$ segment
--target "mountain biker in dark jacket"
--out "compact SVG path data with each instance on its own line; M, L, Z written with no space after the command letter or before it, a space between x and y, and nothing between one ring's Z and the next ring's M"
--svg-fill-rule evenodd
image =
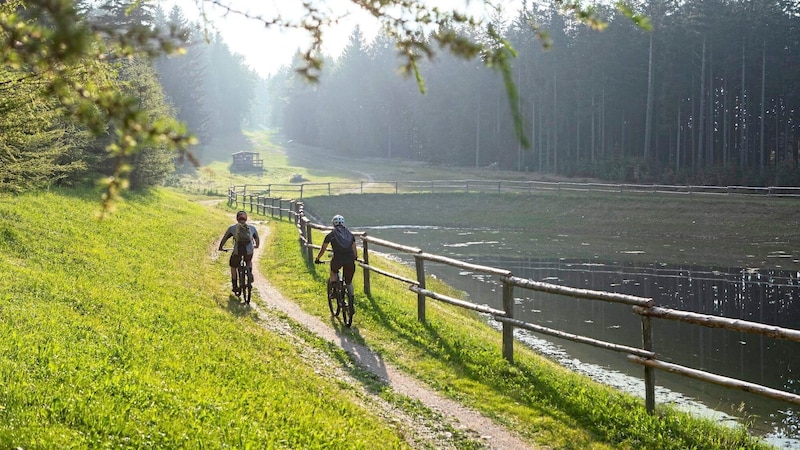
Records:
M330 263L329 292L331 282L337 281L337 274L340 268L343 270L343 276L347 289L347 293L351 306L353 303L354 289L352 284L352 280L355 272L355 262L358 257L357 247L355 238L351 232L345 227L345 221L343 216L337 214L332 219L333 230L326 235L320 250L314 261L318 263L330 244L333 250L333 257Z

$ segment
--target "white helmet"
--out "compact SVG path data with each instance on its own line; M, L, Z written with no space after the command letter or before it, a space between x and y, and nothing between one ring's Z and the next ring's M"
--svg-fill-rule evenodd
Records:
M345 224L345 220L343 216L337 214L333 217L331 222L333 226L343 225Z

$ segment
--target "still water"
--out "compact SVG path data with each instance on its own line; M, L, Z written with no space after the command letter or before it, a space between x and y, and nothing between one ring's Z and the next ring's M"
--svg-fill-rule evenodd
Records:
M510 270L517 276L564 286L621 293L653 298L658 306L800 329L800 272L717 267L677 266L615 262L557 260L527 257L518 237L510 240L506 231L444 229L433 227L393 227L368 229L370 235L472 263ZM800 343L658 319L653 319L654 348L661 360L794 393L800 394ZM800 448L800 408L790 403L694 380L656 370L656 404L671 403L695 413L722 421L752 422L752 430L779 448ZM629 306L572 298L515 288L515 318L536 324L613 343L641 347L641 320ZM599 381L640 396L644 396L643 367L627 361L626 355L518 330L518 340L572 369L586 374ZM469 294L469 301L502 309L502 290L499 280L491 276L463 271L449 266L426 262L426 272ZM377 252L396 253L384 248L374 248ZM396 254L402 260L412 262L406 255Z

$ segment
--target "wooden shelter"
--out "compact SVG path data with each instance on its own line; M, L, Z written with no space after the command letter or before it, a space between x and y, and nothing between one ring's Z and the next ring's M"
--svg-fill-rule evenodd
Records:
M232 154L233 162L232 161L231 171L236 172L263 171L263 162L258 152L246 151L241 151Z

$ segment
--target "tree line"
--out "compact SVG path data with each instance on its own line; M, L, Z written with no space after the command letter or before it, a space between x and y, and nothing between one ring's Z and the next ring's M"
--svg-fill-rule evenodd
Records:
M483 54L469 60L441 54L420 64L426 89L422 96L417 82L396 76L396 48L392 37L381 33L369 42L357 28L340 59L326 61L333 69L322 75L318 84L310 86L293 77L289 68L270 79L273 118L289 139L350 155L404 158L436 163L527 171L573 177L593 177L615 181L726 185L800 185L797 106L800 102L800 30L798 24L800 5L795 1L710 0L696 1L656 0L630 3L636 12L649 17L653 28L645 31L616 9L599 5L596 10L609 26L601 32L579 25L573 16L559 14L556 5L525 4L511 20L499 15L489 19L516 51L511 68L517 96L509 96L500 71L485 71ZM525 139L519 139L513 129L520 121ZM457 32L471 33L475 31L454 26ZM512 115L515 107L521 114L518 122Z
M259 77L244 63L243 57L232 52L219 35L207 36L205 27L187 20L182 10L176 6L166 13L158 3L129 0L112 0L100 3L89 0L63 1L44 5L13 1L0 4L0 36L5 43L0 78L0 191L18 192L50 185L81 185L95 183L98 177L111 175L112 183L121 179L132 188L145 188L163 183L181 164L175 149L176 143L207 142L213 136L239 130L249 122ZM84 29L104 36L104 41L85 44ZM65 54L52 56L49 60L25 55L54 53L53 49L66 48ZM47 35L50 30L59 30L67 37L59 43L59 34ZM137 40L131 45L112 45L114 41ZM16 28L26 29L28 36L15 36ZM169 43L184 50L173 55ZM74 48L77 54L73 59L66 52ZM47 39L35 40L36 30ZM66 20L74 20L76 24L61 24Z

